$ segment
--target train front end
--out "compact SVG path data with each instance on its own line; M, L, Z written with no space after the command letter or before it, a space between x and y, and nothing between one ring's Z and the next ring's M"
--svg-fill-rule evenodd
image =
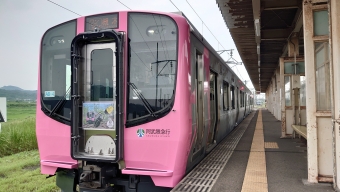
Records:
M140 191L161 190L155 186L174 187L184 174L191 136L189 110L180 110L189 106L187 83L175 83L179 81L187 82L189 69L188 64L188 25L183 17L174 15L170 16L157 13L129 12L121 12L84 17L53 27L44 34L41 45L41 58L38 97L40 102L37 106L37 134L42 174L57 175L57 184L63 191L75 191L78 185L80 191ZM178 46L183 41L186 46Z

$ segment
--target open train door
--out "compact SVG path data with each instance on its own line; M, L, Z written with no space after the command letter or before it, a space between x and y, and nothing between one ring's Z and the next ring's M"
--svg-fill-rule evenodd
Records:
M80 34L73 39L71 48L72 52L72 101L73 99L71 128L72 132L71 145L71 153L73 158L79 160L109 162L117 162L123 158L123 123L121 113L123 107L120 93L122 93L121 76L121 51L122 50L121 35L113 30L100 31Z

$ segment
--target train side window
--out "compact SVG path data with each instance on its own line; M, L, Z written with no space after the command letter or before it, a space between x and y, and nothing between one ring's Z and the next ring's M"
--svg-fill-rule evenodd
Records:
M247 94L247 103L246 103L248 107L250 105L251 99L249 94Z
M232 109L235 109L235 90L234 86L231 86L231 105Z
M244 107L247 106L247 95L248 94L244 93Z
M240 108L243 107L243 93L240 89Z
M242 98L243 94L241 90L239 91L240 99L240 108L244 107L243 106L243 96Z
M235 96L236 101L236 106L239 110L240 107L239 98L240 100L239 93L240 92L237 86L236 90L237 88L236 93L236 98Z
M246 105L246 95L247 94L243 93L243 107L247 106Z
M227 82L223 82L223 110L229 110L230 107L229 104L230 106L229 101L229 84Z

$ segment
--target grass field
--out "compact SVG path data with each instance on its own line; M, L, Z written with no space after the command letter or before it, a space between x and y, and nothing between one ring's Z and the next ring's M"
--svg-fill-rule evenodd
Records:
M3 125L2 126L2 130L0 134L0 157L15 154L19 152L32 150L37 149L37 143L35 131L35 118L29 117L22 120L16 120L12 122L8 122Z
M35 103L13 102L7 102L7 122L2 124L2 130L0 134L0 192L16 192L20 191L27 192L52 192L59 191L55 184L55 177L53 177L46 179L46 175L42 175L40 172L39 154L37 148L37 144L35 130Z
M37 149L37 144L35 130L35 104L22 102L8 102L7 105L7 122L2 124L2 130L0 134L0 157L14 154L19 152L32 150Z
M21 102L7 102L7 122L11 122L19 120L20 121L27 118L35 118L36 109L36 105L35 103Z
M52 192L59 191L55 184L55 177L53 177L46 179L46 175L43 175L40 173L39 156L37 149L32 151L27 151L18 153L13 155L0 158L0 192L16 192L20 191L27 192Z

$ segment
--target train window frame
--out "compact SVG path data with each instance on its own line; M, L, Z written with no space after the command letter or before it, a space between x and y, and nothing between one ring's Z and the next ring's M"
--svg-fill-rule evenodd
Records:
M225 81L223 81L223 96L222 100L223 104L223 110L226 111L230 110L230 98L229 83Z
M239 109L240 108L240 104L239 99L240 95L239 92L240 92L238 87L236 85L236 98L235 96L236 100L236 108Z
M239 90L239 101L240 99L239 104L240 108L242 108L242 92L243 91Z
M163 117L169 113L173 107L175 100L178 70L178 64L179 58L178 60L179 40L179 27L177 23L171 16L164 14L157 13L137 12L128 12L127 21L127 27L128 49L128 61L127 78L128 86L126 98L126 107L127 111L126 120L126 125L125 123L126 128L132 127L150 122L159 119ZM176 30L176 42L175 49L176 47L175 54L175 63L176 67L174 73L173 88L173 92L172 96L168 100L166 106L157 111L153 111L152 105L150 105L146 102L148 106L151 106L151 110L147 110L150 112L142 114L138 117L134 117L130 118L128 114L129 114L129 108L131 97L130 99L131 94L135 92L133 88L131 88L132 83L130 82L131 70L131 63L132 65L131 56L133 51L132 49L130 36L131 32L130 33L131 27L130 29L131 21L131 15L135 15L133 14L139 15L137 14L148 15L154 15L167 18L167 19L171 20ZM139 33L142 35L144 31L140 31L138 28ZM154 65L153 68L157 68ZM144 38L143 39L145 42ZM139 89L134 89L137 90ZM147 99L142 99L145 100Z
M62 49L56 47L53 53L53 47L49 48L50 53L45 51L48 51L48 47L46 48L45 46L54 46L51 41L54 39L60 43L58 44L64 44L68 39L65 38L71 38L68 40L72 40L76 36L77 28L77 21L78 20L74 19L49 28L43 35L40 46L40 60L39 64L40 72L40 81L39 79L40 87L40 97L41 109L46 115L55 120L64 124L70 125L71 119L71 103L70 94L68 94L70 87L65 89L65 94L60 96L56 95L56 91L51 89L47 91L44 86L48 86L44 83L50 81L46 81L46 76L49 76L44 68L48 69L52 69L53 63L49 64L45 63L47 59L52 59L52 53L53 54L58 54L53 56L53 60L61 60L63 59L68 61L67 59L70 54L69 47ZM53 34L54 30L60 30L60 27L64 27L67 25L72 25L74 33L71 37L64 34ZM65 86L70 85L71 87L71 73L67 73L67 66L71 66L71 60L69 63L65 64L65 75L66 79L65 82ZM56 99L57 103L53 106L52 103L50 106L45 102L52 99L44 99L47 97L51 98L59 96L59 99ZM69 106L69 117L66 117L67 111L65 106ZM44 39L51 36L49 41ZM48 58L46 54L50 54L51 56ZM60 78L57 82L61 84ZM66 81L68 80L70 81L68 84ZM69 75L69 78L66 76ZM65 52L61 51L65 50ZM48 96L45 95L48 94Z
M231 95L231 109L236 109L235 102L235 86L231 85L230 93Z
M244 107L243 106L243 93L240 89L240 108Z

